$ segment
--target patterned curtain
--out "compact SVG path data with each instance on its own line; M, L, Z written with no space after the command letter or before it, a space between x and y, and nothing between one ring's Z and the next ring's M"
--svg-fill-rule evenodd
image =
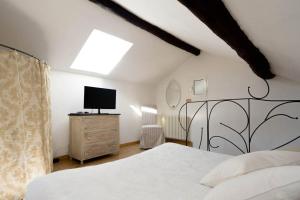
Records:
M35 178L44 175L52 171L52 145L50 127L50 113L49 90L49 79L48 81L49 68L46 64L42 63L35 59L19 53L15 51L0 50L0 199L6 200L23 198L27 184Z

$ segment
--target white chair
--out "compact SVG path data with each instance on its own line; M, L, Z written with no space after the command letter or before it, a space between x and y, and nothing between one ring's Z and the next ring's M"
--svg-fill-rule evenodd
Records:
M156 109L148 107L142 107L142 128L140 142L140 148L145 149L153 148L154 147L164 143L165 139L163 129L160 125L157 124L157 114Z

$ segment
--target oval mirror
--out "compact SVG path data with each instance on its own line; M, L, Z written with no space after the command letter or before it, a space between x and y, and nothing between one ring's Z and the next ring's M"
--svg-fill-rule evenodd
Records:
M168 85L166 89L166 100L168 105L173 109L177 107L180 102L181 96L181 89L179 83L175 80L171 80Z

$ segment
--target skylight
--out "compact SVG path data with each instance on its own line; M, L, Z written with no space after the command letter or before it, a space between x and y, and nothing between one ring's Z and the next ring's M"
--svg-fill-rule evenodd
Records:
M72 69L76 69L86 71L93 72L105 75L108 75L113 69L120 61L133 44L129 42L98 30L94 29L90 35L71 66Z

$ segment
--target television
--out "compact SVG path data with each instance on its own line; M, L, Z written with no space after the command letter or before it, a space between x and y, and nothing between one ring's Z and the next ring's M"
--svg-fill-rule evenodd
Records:
M103 88L99 88L86 86L84 88L84 108L87 109L98 109L98 114L101 114L100 109L115 109L116 107L116 90Z

